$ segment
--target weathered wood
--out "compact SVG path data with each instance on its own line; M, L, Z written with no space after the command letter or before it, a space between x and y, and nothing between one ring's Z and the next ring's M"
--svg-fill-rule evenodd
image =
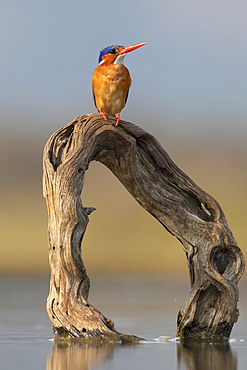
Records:
M232 327L238 316L237 302L238 298L237 284L244 270L245 264L244 257L233 236L222 210L217 201L200 188L185 174L179 169L154 137L132 123L120 121L119 127L115 127L115 119L109 117L106 123L98 113L79 117L54 133L47 143L44 152L44 166L43 187L48 209L48 218L49 258L51 271L50 292L47 301L47 311L52 322L55 336L95 339L107 339L127 341L137 341L137 337L124 335L116 331L113 323L87 302L90 283L81 255L81 244L89 219L89 215L95 209L83 207L80 197L82 191L85 172L91 161L96 160L108 167L142 207L150 213L173 235L182 243L186 252L192 289L185 308L184 312L179 312L177 324L179 337L229 337Z

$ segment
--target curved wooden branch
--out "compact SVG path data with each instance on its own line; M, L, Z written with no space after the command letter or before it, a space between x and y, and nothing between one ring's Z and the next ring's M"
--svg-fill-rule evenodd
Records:
M109 117L106 123L98 113L79 117L59 130L48 140L44 152L44 165L43 188L47 203L49 222L48 229L51 275L50 292L47 302L47 310L53 325L55 335L84 338L109 338L114 340L133 341L139 339L133 336L126 336L116 331L113 323L87 302L90 283L81 255L81 242L89 220L89 215L95 209L83 207L80 197L83 186L84 176L90 162L96 160L108 167L142 207L150 213L172 234L183 244L186 252L192 289L184 312L178 312L178 335L182 337L194 336L207 337L229 337L232 327L238 316L237 302L238 298L237 284L244 270L245 264L244 257L235 240L225 218L224 214L217 201L200 188L185 174L177 167L154 137L132 123L121 121L118 127L114 127L115 121Z

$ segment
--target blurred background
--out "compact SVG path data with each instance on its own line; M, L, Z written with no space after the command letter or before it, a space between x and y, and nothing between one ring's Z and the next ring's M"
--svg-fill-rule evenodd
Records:
M130 71L133 81L127 104L120 118L137 124L155 136L178 166L200 186L220 203L239 246L246 255L247 248L246 220L247 158L246 142L247 136L247 47L247 3L243 1L221 0L196 1L190 0L141 0L110 1L20 0L1 1L0 21L1 69L0 97L1 111L0 159L1 179L0 226L1 230L0 253L0 274L11 275L49 275L47 232L47 213L45 201L42 195L42 154L45 143L55 131L80 115L96 112L93 102L91 88L91 79L101 49L112 44L129 45L147 41L145 46L129 54L125 59L125 64ZM94 206L97 210L90 217L90 222L82 245L84 261L89 275L188 275L185 255L179 242L173 237L154 219L141 208L107 169L97 163L90 163L82 195L83 206Z

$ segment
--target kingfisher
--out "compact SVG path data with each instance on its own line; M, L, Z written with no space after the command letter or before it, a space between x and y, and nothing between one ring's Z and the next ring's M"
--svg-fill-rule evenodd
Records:
M123 64L126 54L146 44L146 42L125 47L118 45L109 46L101 50L99 57L99 63L93 74L92 81L94 104L99 112L107 122L107 115L113 115L117 118L115 126L118 126L120 118L120 113L126 104L129 90L132 81L128 70Z

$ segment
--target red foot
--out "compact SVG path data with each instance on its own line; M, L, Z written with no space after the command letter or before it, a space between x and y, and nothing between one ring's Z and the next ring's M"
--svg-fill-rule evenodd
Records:
M118 111L117 116L117 120L115 126L118 126L120 119L120 115Z
M105 121L107 121L107 117L105 113L101 110L100 109L100 114L104 117Z

